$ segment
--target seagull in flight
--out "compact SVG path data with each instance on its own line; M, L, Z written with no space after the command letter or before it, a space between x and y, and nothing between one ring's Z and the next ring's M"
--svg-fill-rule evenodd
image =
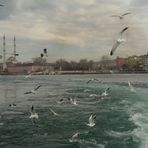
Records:
M93 78L89 80L88 79L87 84L93 81L98 81L98 79L94 78Z
M26 92L23 94L32 94L30 93L35 94L36 94L36 91L42 86L40 85L39 85L32 90Z
M32 74L31 72L30 74L26 75L25 78L26 79L31 78Z
M132 92L136 92L133 86L129 80L128 83L131 93Z
M58 114L50 108L49 109L52 113L53 115L58 116Z
M88 122L90 122L86 125L88 126L93 127L95 126L96 116L97 115L91 115L89 118Z
M121 15L113 15L110 17L118 17L119 19L123 19L124 17L125 16L131 14L131 12L126 12L128 13L125 13Z
M56 102L59 104L60 104L64 103L64 99L62 98L58 101Z
M69 138L69 142L77 142L78 139L80 135L81 134L77 132L77 133L74 134L70 140Z
M31 114L29 118L31 119L33 124L35 124L37 119L39 118L38 114L36 113L33 105L31 107L31 111L30 112Z
M110 55L112 56L117 48L121 43L125 42L125 39L122 38L123 33L129 28L127 27L126 27L123 29L122 30L119 34L119 37L116 41L111 50Z
M100 97L104 97L108 96L108 91L111 89L109 87L106 89L105 90L100 96Z

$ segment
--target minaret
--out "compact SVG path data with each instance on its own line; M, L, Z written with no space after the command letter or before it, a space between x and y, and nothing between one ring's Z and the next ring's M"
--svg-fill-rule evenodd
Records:
M16 61L16 40L14 35L14 57Z
M16 53L16 39L14 35L14 49L13 54L14 58L14 62L17 62L16 57L16 56L20 55Z
M4 72L7 68L6 61L6 55L5 44L6 46L5 39L5 35L4 33L3 40L3 70Z

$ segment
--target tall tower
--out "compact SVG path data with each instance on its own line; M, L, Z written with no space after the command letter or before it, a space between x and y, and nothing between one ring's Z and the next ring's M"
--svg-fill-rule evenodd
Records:
M16 56L20 55L16 53L16 39L14 35L14 49L13 54L14 58L14 62L17 63L17 61Z
M16 40L14 35L14 57L16 61Z
M3 36L3 71L6 71L7 67L6 62L6 52L5 45L6 47L5 38L5 33Z

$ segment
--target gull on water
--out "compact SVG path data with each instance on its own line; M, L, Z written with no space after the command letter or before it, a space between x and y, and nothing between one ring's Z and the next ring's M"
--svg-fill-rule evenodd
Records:
M119 37L114 44L110 52L111 57L112 56L117 48L121 43L125 42L125 38L124 40L122 36L123 34L128 28L129 27L126 27L123 29L122 30L119 34Z
M98 79L94 78L91 79L86 82L87 84L93 81L100 81Z
M96 116L97 115L91 115L89 118L88 122L90 122L86 124L87 126L94 127L95 126Z
M69 142L77 142L78 139L80 135L81 134L77 132L77 133L74 134L70 140L69 138Z
M131 93L132 92L136 92L133 86L129 80L128 83Z
M126 12L128 13L125 13L121 15L113 15L110 17L118 17L119 19L123 19L124 17L125 16L131 14L131 12Z
M26 92L23 94L32 94L30 93L35 94L36 94L36 91L42 86L40 85L39 85L32 90Z
M36 113L33 105L31 107L31 111L30 112L31 114L29 118L31 119L33 124L35 124L37 119L39 118L38 114Z
M49 109L53 115L58 116L58 115L55 111L50 108Z

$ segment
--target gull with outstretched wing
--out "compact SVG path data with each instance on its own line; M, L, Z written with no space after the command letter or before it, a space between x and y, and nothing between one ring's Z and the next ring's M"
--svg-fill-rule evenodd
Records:
M112 56L117 48L121 43L125 42L125 41L122 36L123 36L123 34L128 28L129 27L125 27L124 30L123 28L119 34L119 37L114 44L110 52L111 57Z

